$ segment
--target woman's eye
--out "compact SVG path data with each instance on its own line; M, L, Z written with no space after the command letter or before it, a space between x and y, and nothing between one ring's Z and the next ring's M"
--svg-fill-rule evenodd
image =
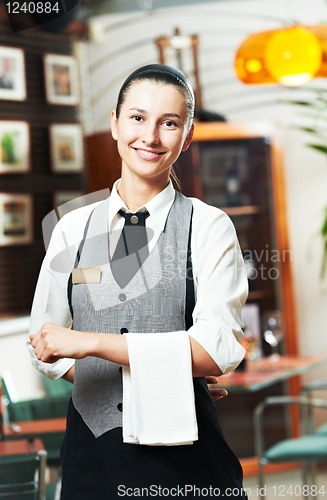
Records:
M164 122L166 126L170 128L175 127L177 127L177 124L175 122L168 120L170 121L166 121Z
M137 115L133 115L131 118L134 120L139 122L140 121L144 119L140 116L138 115Z

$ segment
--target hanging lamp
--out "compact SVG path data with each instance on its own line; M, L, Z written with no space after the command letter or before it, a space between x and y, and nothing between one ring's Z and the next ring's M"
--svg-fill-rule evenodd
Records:
M239 79L247 84L279 83L286 86L299 86L318 76L327 76L327 26L321 25L308 26L296 25L295 26L253 34L244 41L237 51L235 58L235 69Z

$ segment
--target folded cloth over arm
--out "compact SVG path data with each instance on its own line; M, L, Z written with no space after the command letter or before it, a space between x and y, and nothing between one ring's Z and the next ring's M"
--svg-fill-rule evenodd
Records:
M192 369L191 351L189 337L185 331L147 334L131 333L125 334L128 348L130 366L123 366L123 441L129 443L152 445L178 445L191 444L198 439L198 433L195 409Z

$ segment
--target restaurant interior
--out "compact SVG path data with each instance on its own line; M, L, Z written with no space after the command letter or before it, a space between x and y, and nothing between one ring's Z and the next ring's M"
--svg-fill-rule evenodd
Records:
M0 389L0 498L60 499L60 447L64 435L67 407L73 387L66 380L51 381L33 368L27 346L29 317L38 275L52 231L59 219L69 211L107 198L114 183L120 176L120 162L116 144L110 132L110 121L121 83L135 68L152 63L168 64L186 73L195 93L195 131L191 147L179 157L175 168L184 196L197 198L226 212L235 226L245 264L250 292L242 313L244 359L235 371L219 377L218 385L228 390L228 396L215 402L226 439L242 465L249 498L301 497L322 499L327 491L327 337L326 332L327 248L327 0L79 0L51 19L21 11L15 18L3 1L0 5Z

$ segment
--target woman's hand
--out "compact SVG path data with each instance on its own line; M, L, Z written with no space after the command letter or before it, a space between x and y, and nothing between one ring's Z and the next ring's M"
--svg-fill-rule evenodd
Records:
M76 331L51 323L45 323L41 328L37 334L30 335L31 344L34 349L35 354L38 360L47 363L53 363L62 358L68 358L81 359L87 356L90 348L93 337L93 334Z
M211 398L215 401L219 400L228 395L228 393L225 389L221 388L210 388L210 384L215 384L215 386L218 382L218 378L211 376L206 376L206 381L209 386L209 391Z

